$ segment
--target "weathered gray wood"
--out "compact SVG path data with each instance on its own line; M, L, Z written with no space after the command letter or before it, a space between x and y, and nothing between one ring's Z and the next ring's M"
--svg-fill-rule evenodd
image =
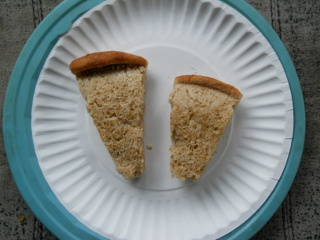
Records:
M297 176L291 189L284 202L272 218L252 239L257 240L271 239L276 240L293 240L308 239L313 240L320 239L320 209L319 205L320 199L320 158L319 145L320 135L319 131L320 115L320 45L319 41L320 37L320 1L316 0L248 0L266 19L270 23L282 40L293 60L297 70L305 99L307 120L307 134L304 154ZM3 99L11 71L20 52L25 43L35 28L41 21L61 0L0 0L0 65L1 73L0 104L2 113ZM25 240L51 240L56 239L35 217L26 205L15 185L9 169L3 145L3 138L0 139L0 240L14 240L18 239ZM22 221L18 221L21 216L26 218Z

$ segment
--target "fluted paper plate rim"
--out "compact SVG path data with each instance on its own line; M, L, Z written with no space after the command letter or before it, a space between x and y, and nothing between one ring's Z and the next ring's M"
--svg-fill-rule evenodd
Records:
M68 30L74 21L85 12L104 1L101 0L80 1L72 0L66 0L53 10L41 23L29 39L22 51L13 70L6 93L3 115L3 131L7 156L14 179L23 197L36 216L44 225L60 239L106 239L79 222L72 214L67 211L52 192L42 173L37 160L32 139L31 127L31 116L32 98L38 77L46 58L61 35ZM276 187L262 207L242 225L220 239L247 239L253 236L271 217L281 204L290 188L298 169L303 150L305 131L305 114L303 97L296 71L288 53L273 29L261 15L243 0L221 0L235 9L251 21L260 31L269 42L279 57L289 82L294 108L294 125L291 149L285 169Z

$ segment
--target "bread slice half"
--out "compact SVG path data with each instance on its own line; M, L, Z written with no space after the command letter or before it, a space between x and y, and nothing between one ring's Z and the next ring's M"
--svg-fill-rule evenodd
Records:
M98 52L86 55L75 60L69 65L70 69L76 76L79 88L86 101L86 105L87 111L91 116L103 142L109 151L114 161L117 171L129 180L141 176L145 167L145 160L143 142L144 126L143 122L144 112L145 79L148 62L142 57L127 53L114 51Z
M169 100L171 107L171 114L170 118L171 124L171 135L172 145L170 148L171 153L170 160L170 167L172 175L182 180L190 179L196 181L200 179L208 163L213 156L220 138L225 130L233 115L235 108L243 96L241 92L234 87L213 78L197 75L185 75L176 77L174 84L174 89L171 94Z

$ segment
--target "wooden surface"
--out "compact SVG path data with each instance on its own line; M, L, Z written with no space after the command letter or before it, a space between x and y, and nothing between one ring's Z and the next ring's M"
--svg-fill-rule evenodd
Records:
M305 148L299 171L290 191L282 205L271 219L252 239L289 240L301 240L306 239L311 240L320 239L320 209L319 205L320 195L320 158L319 145L320 135L319 131L320 113L320 46L319 42L320 36L320 1L316 0L248 0L248 2L260 12L272 26L279 35L291 56L297 70L305 100L307 121ZM0 103L2 107L6 88L12 69L21 50L28 38L41 21L62 0L0 0L0 64L1 74ZM1 137L0 160L0 240L14 240L18 239L29 240L36 240L40 239L51 240L56 239L35 217L26 205L16 187L8 166L2 138Z

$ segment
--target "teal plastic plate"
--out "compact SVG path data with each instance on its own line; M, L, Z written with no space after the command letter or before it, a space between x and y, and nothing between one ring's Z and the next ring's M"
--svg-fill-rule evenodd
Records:
M89 10L103 1L99 0L81 1L65 0L45 18L34 32L23 49L17 61L12 73L7 90L4 107L3 118L3 128L5 144L8 159L13 176L22 195L29 206L38 219L53 233L60 239L106 239L81 223L62 205L50 188L41 170L36 156L31 129L31 113L33 97L40 72L50 52L62 34L68 31L73 22ZM298 77L290 57L281 41L271 27L261 15L243 0L225 0L224 2L233 8L255 25L268 41L280 60L288 80L292 95L294 120L293 138L289 155L285 168L279 181L265 203L243 224L220 239L249 239L263 227L279 207L289 190L298 169L303 150L305 131L305 114L304 103Z

